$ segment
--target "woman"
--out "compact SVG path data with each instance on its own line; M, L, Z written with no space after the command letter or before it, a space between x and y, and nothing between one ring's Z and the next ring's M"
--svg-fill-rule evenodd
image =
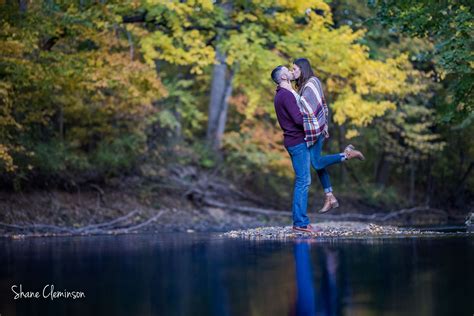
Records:
M337 199L333 195L329 177L326 167L347 160L357 158L361 160L365 159L363 155L360 151L355 150L354 146L348 144L343 153L322 156L321 154L323 143L325 138L329 138L328 127L329 120L328 117L329 113L320 80L315 76L308 60L304 58L294 60L292 71L293 78L296 82L296 86L299 98L297 98L299 107L303 117L303 122L305 133L305 140L310 152L310 157L312 166L317 172L325 193L325 203L318 213L324 213L339 206Z

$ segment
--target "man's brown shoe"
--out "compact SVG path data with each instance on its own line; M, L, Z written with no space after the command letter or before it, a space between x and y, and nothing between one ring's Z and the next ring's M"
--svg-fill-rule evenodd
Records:
M321 230L310 224L309 224L305 226L293 226L293 230L307 232L313 233L316 232L320 232Z
M347 160L353 159L356 158L360 160L365 160L365 158L363 154L359 151L355 149L355 147L351 144L349 144L344 150Z
M334 196L335 195L326 195L325 200L325 202L323 206L318 212L321 213L325 213L334 208L340 207L339 206L339 204L337 200Z

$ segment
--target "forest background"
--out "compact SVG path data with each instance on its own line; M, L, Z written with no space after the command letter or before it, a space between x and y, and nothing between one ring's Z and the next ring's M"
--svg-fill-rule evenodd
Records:
M366 161L331 168L331 177L336 194L357 209L369 208L387 211L419 205L425 205L461 215L472 211L474 205L473 74L473 12L469 1L288 1L284 0L226 1L197 0L191 1L52 1L2 0L0 5L0 188L6 195L56 190L68 192L109 191L125 183L132 191L139 182L140 199L145 203L151 194L150 184L162 184L154 193L158 200L171 192L170 170L194 170L193 175L217 175L242 192L258 197L262 205L287 210L290 204L293 173L273 107L275 88L269 74L276 65L291 65L294 58L307 57L323 83L330 110L330 139L325 146L324 152L338 152L350 142L365 153ZM314 173L312 186L320 188Z

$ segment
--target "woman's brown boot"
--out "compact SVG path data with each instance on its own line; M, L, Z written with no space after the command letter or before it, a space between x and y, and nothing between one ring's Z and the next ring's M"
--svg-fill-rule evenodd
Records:
M339 207L339 204L336 198L332 194L330 195L326 195L325 200L325 202L323 206L318 212L321 213L325 213L327 212L333 208L335 208Z
M354 146L350 144L344 149L344 154L346 155L346 159L348 160L356 158L360 160L365 160L365 158L363 154L360 151L356 150Z

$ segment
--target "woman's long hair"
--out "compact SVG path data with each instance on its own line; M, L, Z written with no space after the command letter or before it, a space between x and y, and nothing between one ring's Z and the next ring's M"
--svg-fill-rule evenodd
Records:
M314 74L308 59L304 58L298 58L300 59L296 59L293 63L299 67L301 71L300 77L296 80L296 87L299 93L300 92L302 88L310 78L314 76Z

